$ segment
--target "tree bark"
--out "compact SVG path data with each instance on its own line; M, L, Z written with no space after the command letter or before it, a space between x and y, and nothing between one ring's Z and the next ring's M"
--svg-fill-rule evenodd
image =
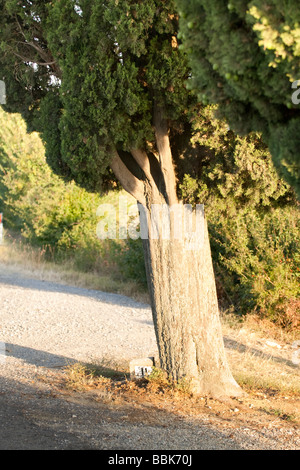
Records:
M186 381L194 394L209 395L216 397L241 395L242 391L233 378L229 368L225 352L221 328L216 290L206 221L203 217L203 231L198 242L198 246L193 248L187 247L185 239L179 240L175 239L165 240L160 237L156 239L151 239L151 235L143 240L147 277L160 360L160 366L176 382Z

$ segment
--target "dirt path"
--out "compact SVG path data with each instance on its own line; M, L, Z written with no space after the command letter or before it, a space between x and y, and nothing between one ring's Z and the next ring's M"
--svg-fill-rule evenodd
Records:
M119 363L139 357L156 355L156 346L151 315L149 307L122 296L63 285L35 279L0 265L0 450L11 449L61 449L158 450L227 450L300 449L300 432L295 423L285 422L252 406L249 400L221 403L204 400L203 405L187 409L179 409L174 402L158 398L155 403L143 396L123 396L117 400L100 390L91 390L80 393L68 390L61 386L65 374L64 367L73 362L102 362L115 360ZM295 400L294 406L299 406L299 401Z

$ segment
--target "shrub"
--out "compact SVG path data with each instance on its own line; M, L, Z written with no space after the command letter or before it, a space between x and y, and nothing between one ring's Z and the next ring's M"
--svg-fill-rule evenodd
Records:
M121 274L126 278L134 280L142 286L146 288L147 284L143 248L141 239L134 240L133 239L129 238L120 243L116 243L114 247L111 251L112 255L112 259L116 262Z
M256 311L283 326L299 327L299 300L300 258L300 215L298 207L287 207L283 208L273 208L266 213L260 214L255 210L244 212L237 212L234 217L223 217L216 211L211 210L209 214L209 220L212 250L216 273L221 279L222 286L226 291L231 300L242 313Z

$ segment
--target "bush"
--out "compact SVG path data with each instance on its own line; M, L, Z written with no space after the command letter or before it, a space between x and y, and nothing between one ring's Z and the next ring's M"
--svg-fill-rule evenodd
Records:
M112 258L116 263L119 269L121 274L126 278L132 279L144 287L147 287L147 283L145 267L143 248L141 239L134 240L134 239L129 238L124 240L122 244L118 243L115 244L114 250L112 250Z
M255 210L244 212L237 212L235 217L221 217L217 211L210 211L209 218L212 251L216 273L221 280L222 286L233 303L240 312L245 313L256 311L282 326L292 326L296 328L300 326L300 310L296 311L300 301L299 292L300 268L300 215L298 207L286 207L284 208L273 208L266 213L260 214Z
M235 135L224 121L217 120L214 116L216 105L203 108L198 121L194 125L195 130L194 141L200 145L204 154L200 168L193 165L183 179L180 189L184 202L193 204L204 203L208 222L213 261L215 269L219 301L224 308L234 305L236 312L244 314L256 311L283 326L296 328L299 323L299 291L300 257L299 253L300 223L299 205L294 192L287 183L280 179L275 169L269 152L258 134L254 133L242 138Z

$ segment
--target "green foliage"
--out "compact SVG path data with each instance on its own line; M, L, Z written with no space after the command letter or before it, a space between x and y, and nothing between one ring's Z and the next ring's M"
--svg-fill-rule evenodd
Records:
M111 259L115 261L119 269L121 274L126 278L131 279L145 287L147 286L147 281L146 276L144 256L142 243L141 239L133 240L135 239L128 238L122 243L116 243L113 249L111 249Z
M238 209L253 208L259 211L266 211L270 207L295 203L295 194L288 184L279 178L273 164L269 151L258 134L253 133L245 137L239 137L230 130L225 120L215 119L216 106L206 106L200 110L198 117L193 123L194 131L192 141L199 149L197 153L198 166L194 158L186 159L184 165L185 174L180 185L181 196L184 201L191 204L202 203L206 205L217 205L220 211L231 212L235 213Z
M270 319L282 324L287 323L289 319L285 317L288 305L299 299L300 263L300 216L298 207L275 208L260 216L255 209L247 212L237 212L234 218L227 218L220 214L216 208L210 210L208 214L210 228L212 249L216 272L219 277L223 287L231 300L243 314L255 310Z
M180 30L184 48L188 52L193 77L189 86L197 92L199 101L218 104L218 116L225 116L233 130L242 134L247 134L252 131L261 132L265 143L270 147L274 163L280 174L300 193L300 163L299 150L300 116L299 105L292 103L292 83L300 79L300 13L297 1L282 2L278 0L271 0L267 2L260 0L231 0L176 0L180 13Z
M12 115L8 115L0 109L0 199L1 211L4 212L6 226L16 228L21 228L26 217L32 217L34 204L38 200L46 193L42 190L50 185L55 189L55 182L52 183L50 170L44 163L43 157L44 149L39 137L36 133L29 135L26 132L26 126L24 121L16 114ZM52 196L48 190L48 197L51 202Z
M75 266L81 271L102 273L107 269L112 271L112 276L118 276L121 280L130 279L146 286L143 253L139 246L140 240L101 240L97 238L96 229L99 218L96 213L99 206L108 202L117 208L118 202L118 193L114 196L101 196L89 193L72 182L66 183L54 174L46 163L44 147L38 133L26 133L26 126L20 115L6 113L0 109L0 212L4 212L4 221L5 227L22 233L23 238L32 245L44 247L48 257L60 262L64 262L71 258Z
M55 75L58 71L53 61L53 57L47 49L47 42L44 31L47 15L47 5L52 2L45 0L35 0L31 2L15 0L0 0L1 15L0 20L0 78L5 81L8 99L4 109L10 112L21 113L30 131L36 130L36 118L39 113L40 102L50 89L50 75Z
M89 193L78 187L72 182L66 184L52 172L46 163L43 145L37 133L26 134L26 125L19 115L9 115L0 110L0 120L1 124L0 137L0 150L1 154L0 173L0 202L6 226L15 229L21 229L24 237L36 244L56 246L60 250L72 249L78 246L85 246L91 242L91 234L93 230L96 241L96 232L95 228L97 223L96 210L100 202L100 197Z
M270 150L274 158L274 163L279 170L280 174L288 181L297 181L300 179L300 168L298 162L300 159L300 155L299 151L300 147L300 119L291 119L288 123L274 127L274 132L272 132L269 141ZM297 161L295 161L295 156L297 157ZM293 179L291 180L291 175Z
M28 122L42 133L46 148L47 160L56 173L76 182L89 190L99 191L113 179L107 169L116 148L121 154L135 148L152 149L154 138L152 125L154 105L158 105L164 110L174 134L182 133L182 127L190 118L185 112L195 100L184 84L190 74L185 55L179 50L176 38L178 27L178 19L173 1L148 0L144 2L105 0L104 2L81 0L75 4L73 0L21 2L10 0L2 0L3 14L0 20L0 37L3 54L0 60L0 73L8 83L6 110L21 112ZM49 67L41 65L41 57L36 56L38 50L43 59L42 63L49 61ZM15 74L14 60L21 79Z
M253 133L245 137L238 137L229 128L225 120L219 120L214 117L215 106L204 107L194 123L195 134L192 140L200 146L202 154L201 167L194 165L193 159L185 162L186 173L180 185L180 194L184 202L193 204L204 203L209 229L213 260L217 281L219 298L223 306L233 306L237 312L246 314L254 310L285 327L299 326L299 301L300 259L299 255L300 227L299 203L296 202L294 191L280 178L275 170L270 154L259 135Z

